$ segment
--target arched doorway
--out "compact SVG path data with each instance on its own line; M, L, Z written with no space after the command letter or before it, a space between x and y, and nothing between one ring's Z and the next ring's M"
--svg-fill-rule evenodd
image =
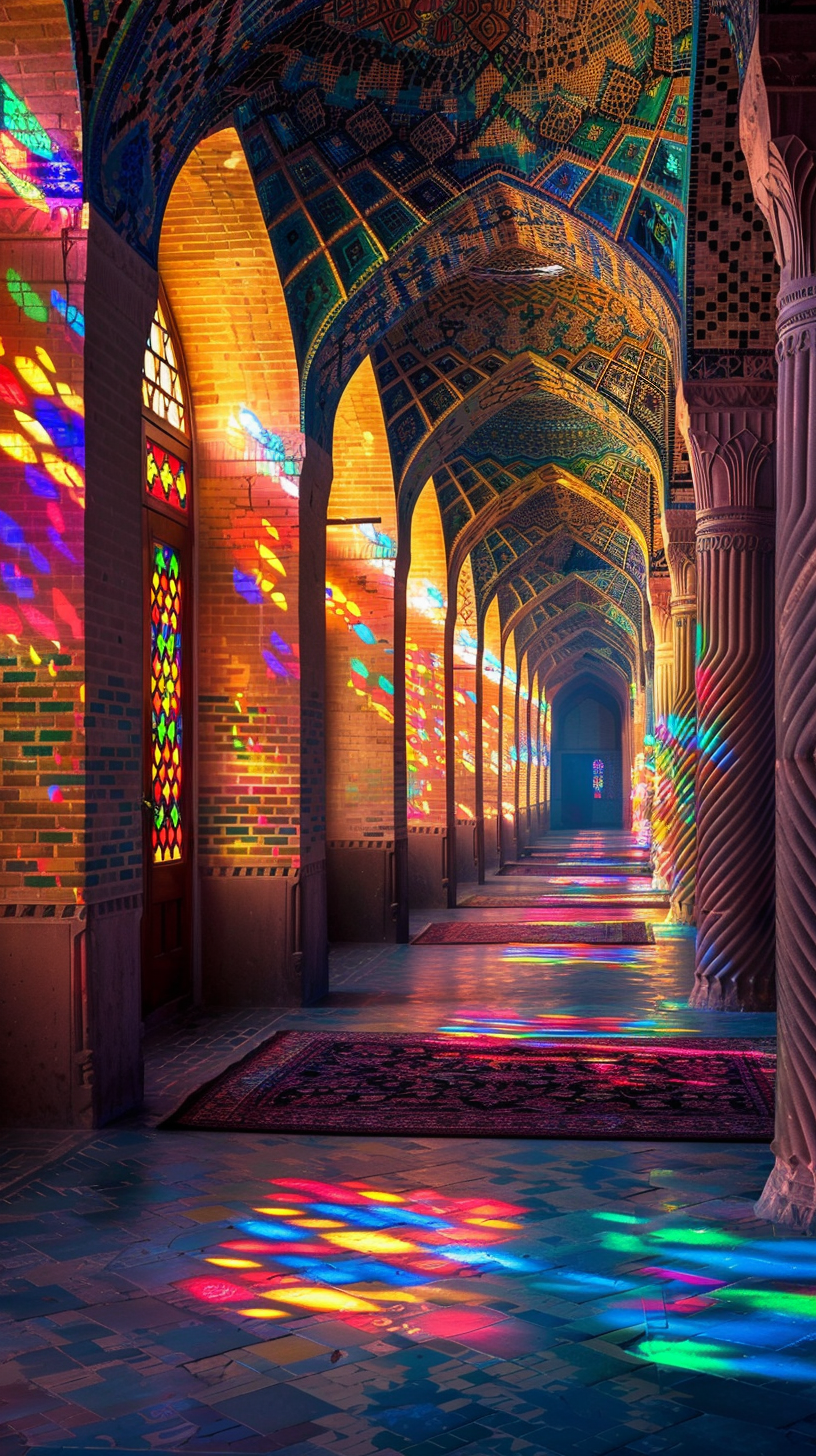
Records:
M588 679L582 683L558 694L553 705L552 744L552 806L551 825L552 829L623 828L623 789L622 712L616 696L596 681Z

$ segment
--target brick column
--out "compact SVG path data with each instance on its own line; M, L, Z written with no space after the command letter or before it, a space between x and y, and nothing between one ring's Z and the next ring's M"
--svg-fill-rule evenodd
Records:
M300 709L301 718L300 793L301 900L300 905L300 970L302 1002L307 1005L325 995L328 989L326 883L326 767L325 744L326 631L325 618L326 538L326 512L332 480L332 458L307 434L305 455L300 480L299 507L299 639L301 646Z

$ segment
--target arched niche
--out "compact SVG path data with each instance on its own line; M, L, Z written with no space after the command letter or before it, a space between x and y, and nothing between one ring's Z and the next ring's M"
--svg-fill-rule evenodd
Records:
M565 684L554 694L552 706L551 825L552 830L619 829L624 828L629 768L627 759L629 734L624 696L594 674L586 674Z

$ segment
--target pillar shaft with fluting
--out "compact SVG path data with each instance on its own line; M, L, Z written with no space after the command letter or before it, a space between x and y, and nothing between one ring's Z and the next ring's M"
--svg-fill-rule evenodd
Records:
M696 905L696 972L691 1004L703 1009L752 1011L774 1009L774 840L773 603L775 386L740 380L685 386L690 410L689 442L697 506L698 609L696 818L697 836Z
M779 397L777 469L777 584L776 767L777 857L776 904L778 1037L776 1133L773 1146L777 1162L756 1210L773 1221L804 1229L816 1228L816 775L816 605L816 276L796 282L780 292Z
M666 546L672 585L671 610L673 650L673 691L668 723L672 757L672 798L668 837L668 852L671 864L670 895L670 919L675 923L694 924L696 850L695 797L696 752L696 713L695 662L697 617L694 515L688 511L671 510L666 512L665 522L668 535Z
M777 1079L776 1083L775 1164L756 1209L757 1215L793 1229L816 1230L816 651L816 255L816 121L811 96L783 86L769 95L765 89L758 40L750 57L740 106L741 139L755 192L769 224L781 273L777 326L778 395L776 469L776 870ZM806 138L793 134L791 122L806 129Z
M655 639L654 685L655 782L652 809L652 845L653 881L656 889L668 890L672 876L669 839L671 806L673 794L671 745L669 735L669 721L673 692L674 653L670 610L671 584L668 575L653 577L650 583L652 621Z

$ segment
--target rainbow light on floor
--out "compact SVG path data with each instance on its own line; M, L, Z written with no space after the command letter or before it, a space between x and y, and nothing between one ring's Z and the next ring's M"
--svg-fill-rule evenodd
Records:
M544 1204L534 1224L524 1217L530 1209L492 1197L455 1197L432 1188L400 1193L355 1182L333 1184L278 1178L261 1187L252 1217L235 1214L232 1235L201 1251L205 1272L179 1285L194 1302L222 1307L225 1317L251 1321L250 1331L272 1320L290 1325L309 1320L319 1341L321 1320L340 1317L362 1347L393 1332L409 1339L428 1339L430 1318L434 1338L462 1338L463 1307L480 1337L508 1317L509 1299L520 1322L543 1297L564 1304L552 1314L565 1322L565 1359L576 1336L566 1334L570 1322L583 1316L589 1321L586 1340L624 1329L629 1373L638 1378L639 1365L757 1380L782 1379L805 1385L816 1381L816 1360L810 1351L816 1331L816 1243L796 1237L749 1238L694 1208L686 1212L671 1210L672 1169L652 1169L646 1176L654 1189L664 1191L661 1210L639 1209L636 1201L570 1215L581 1223L574 1236L548 1239L548 1219L564 1215ZM335 1217L325 1234L313 1229L329 1209ZM617 1018L598 1017L586 1021L607 1031ZM259 1216L264 1220L262 1237L252 1236Z
M485 1039L523 1041L544 1046L556 1040L567 1039L596 1038L629 1039L640 1037L671 1036L696 1033L696 1026L650 1018L629 1019L613 1016L588 1017L564 1013L555 1013L545 1016L528 1018L516 1017L460 1017L436 1028L439 1033L464 1039L475 1040Z
M524 1207L493 1198L458 1198L427 1188L403 1196L357 1183L332 1185L312 1181L277 1179L268 1184L251 1216L235 1224L242 1237L226 1240L204 1251L205 1262L217 1270L229 1270L229 1280L214 1274L186 1281L182 1285L195 1300L225 1304L247 1319L291 1318L341 1312L346 1318L369 1317L387 1301L415 1302L414 1289L474 1269L513 1274L543 1272L548 1263L506 1247L509 1234L523 1230Z
M654 949L649 945L642 946L572 945L548 947L508 946L501 948L501 959L524 965L558 966L577 965L589 963L613 969L623 966L639 968L654 972L653 962L648 953Z

